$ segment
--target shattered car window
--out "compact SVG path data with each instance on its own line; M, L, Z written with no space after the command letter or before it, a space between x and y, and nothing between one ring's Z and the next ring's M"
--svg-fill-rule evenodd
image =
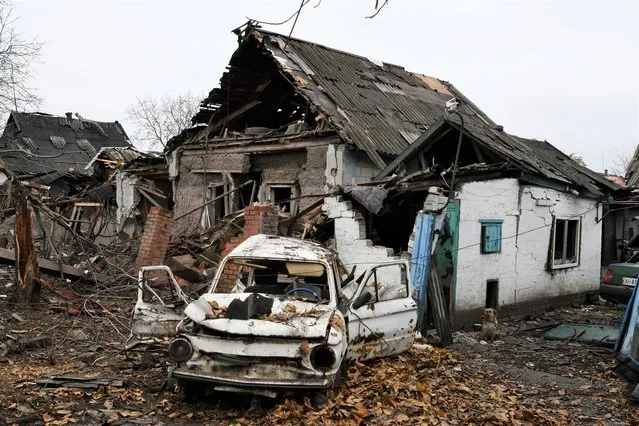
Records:
M159 271L150 271L145 273L143 279L138 284L142 289L142 300L147 303L175 304L182 302L167 272Z
M400 299L408 297L408 286L405 267L400 264L394 264L392 265L381 266L375 268L366 283L364 290L372 294L372 302Z
M279 261L267 259L231 259L226 265L226 270L237 271L237 281L234 292L253 293L259 293L281 298L294 298L307 301L327 301L331 299L325 265L319 263L288 261Z

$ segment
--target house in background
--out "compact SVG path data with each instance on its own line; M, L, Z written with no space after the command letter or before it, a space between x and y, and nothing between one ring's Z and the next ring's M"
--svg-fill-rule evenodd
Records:
M609 204L604 212L602 247L602 264L606 266L611 263L626 261L634 254L639 252L639 145L628 167L625 177L611 176L604 172L606 178L618 184L621 188L613 201Z
M119 122L99 122L68 113L64 116L56 116L39 112L27 113L13 111L10 115L0 139L0 160L8 173L0 172L0 180L5 197L11 198L6 192L9 173L31 188L44 200L53 201L60 214L66 217L71 228L103 244L111 242L112 236L117 230L117 223L111 218L115 216L115 181L110 179L103 169L86 166L106 148L134 150L126 133ZM55 231L56 245L64 240L71 241L64 232Z
M172 186L168 176L168 168L165 158L161 153L153 152L142 152L132 147L126 148L114 148L102 148L84 168L92 171L94 177L110 182L115 185L115 199L117 207L115 214L118 235L125 239L142 234L150 207L172 208Z
M43 113L14 112L10 114L0 140L0 158L8 170L23 180L49 186L49 195L71 195L77 192L76 186L92 180L92 171L84 168L102 148L109 147L130 148L131 144L127 135L119 122L98 122L84 118L77 114L75 119L70 112L63 116L56 116ZM0 183L7 179L6 175L0 174Z
M510 135L447 81L407 71L397 66L248 26L239 36L240 42L218 87L212 90L193 119L194 126L170 141L167 151L177 217L194 212L173 225L177 236L197 232L207 214L209 223L249 204L254 199L273 202L293 215L307 212L319 203L334 225L333 243L345 265L363 269L410 253L409 245L417 212L423 209L430 187L440 187L448 192L460 133L463 128L459 167L451 201L440 200L446 215L435 256L441 281L446 286L450 312L457 327L479 321L485 306L496 307L518 315L598 291L600 273L602 204L618 187L592 170L582 167L548 143ZM379 185L385 197L379 208L369 209L365 200L334 194L354 184ZM197 207L251 180L257 182L256 195L247 187L225 198L211 210ZM453 115L446 114L446 103L454 98L460 103Z

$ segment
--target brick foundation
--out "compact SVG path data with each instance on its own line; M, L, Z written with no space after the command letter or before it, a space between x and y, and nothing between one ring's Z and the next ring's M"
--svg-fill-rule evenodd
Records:
M256 204L245 208L244 213L245 222L243 232L229 241L222 253L222 259L226 256L241 243L251 236L259 234L277 235L278 229L278 208L272 205L262 205ZM239 268L237 265L227 265L224 270L217 287L217 292L230 292L235 285Z
M152 207L148 214L143 235L142 235L136 263L136 270L143 266L160 265L164 264L169 242L171 237L171 233L173 217L173 212L168 210L157 207Z

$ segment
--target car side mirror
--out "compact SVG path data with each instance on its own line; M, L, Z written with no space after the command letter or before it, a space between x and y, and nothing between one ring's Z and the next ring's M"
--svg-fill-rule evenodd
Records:
M364 290L354 302L353 300L352 307L354 309L358 309L368 303L372 298L372 294L368 291Z

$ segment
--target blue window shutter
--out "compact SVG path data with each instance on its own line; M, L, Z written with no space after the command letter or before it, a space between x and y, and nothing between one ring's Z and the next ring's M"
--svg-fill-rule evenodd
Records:
M501 242L502 234L501 229L503 220L481 220L481 252L486 254L493 253L501 253Z

